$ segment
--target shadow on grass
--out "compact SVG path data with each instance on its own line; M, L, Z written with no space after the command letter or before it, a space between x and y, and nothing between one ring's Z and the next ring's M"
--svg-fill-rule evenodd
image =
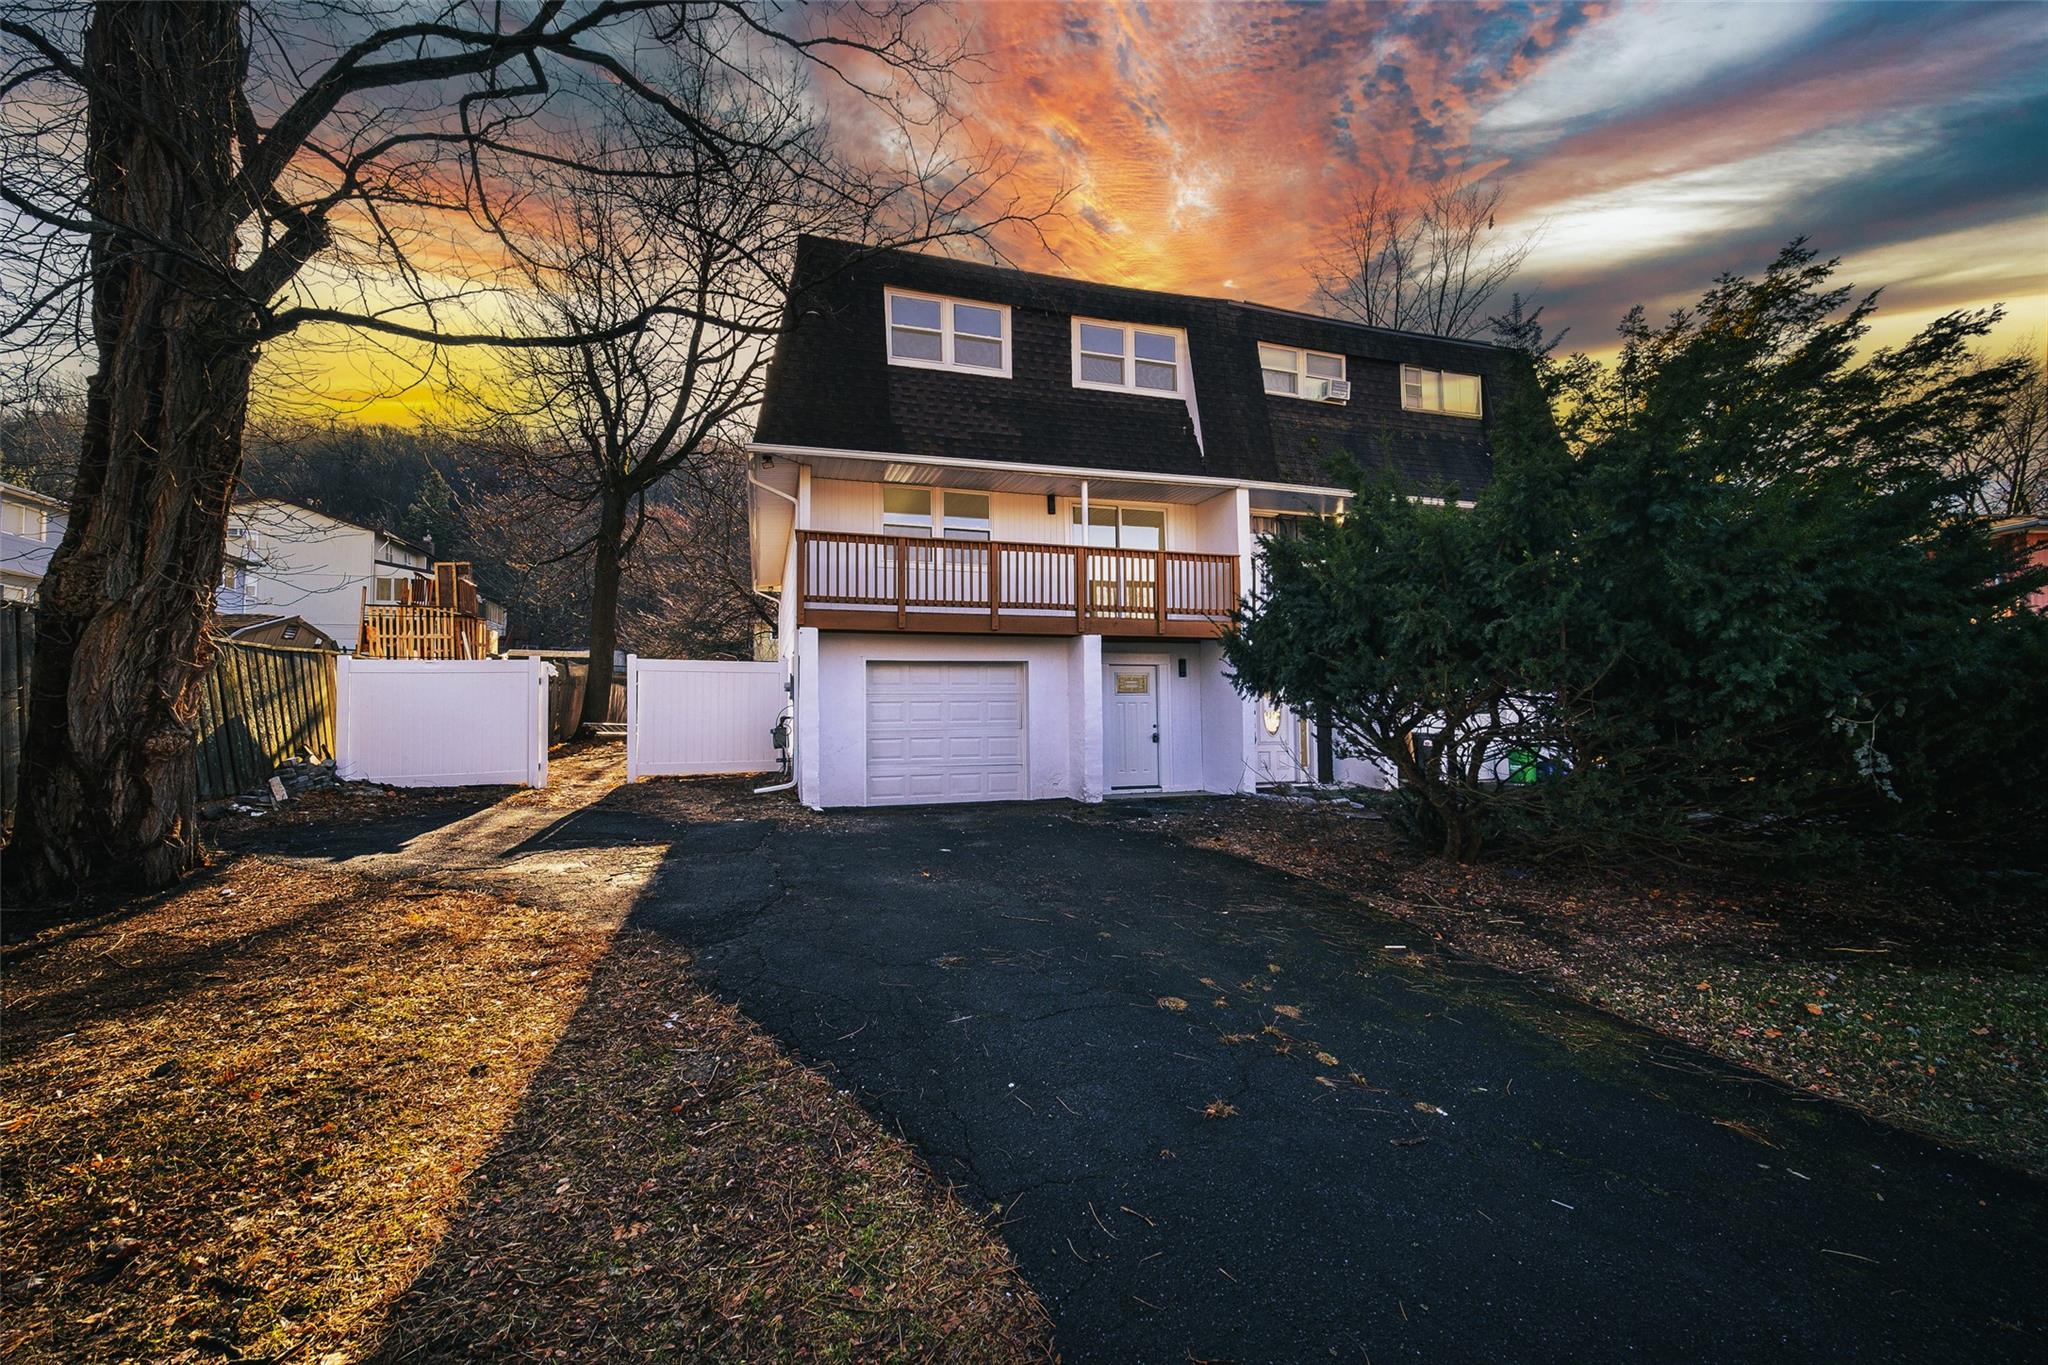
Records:
M627 921L591 973L582 999L488 1156L471 1177L429 1261L393 1305L369 1358L390 1363L489 1359L666 1357L722 1361L893 1358L1005 1361L1044 1358L1043 1316L996 1235L931 1178L907 1144L884 1133L853 1099L789 1057L745 1017L701 988L680 945ZM505 855L670 843L639 897L687 878L693 857L760 843L771 821L679 821L643 793L622 788L526 837Z
M289 804L268 815L229 817L210 828L209 833L225 853L254 852L340 863L367 855L397 852L503 803L505 799L528 789L491 787L428 791L400 791L385 797L356 797L343 806L331 801L296 806Z

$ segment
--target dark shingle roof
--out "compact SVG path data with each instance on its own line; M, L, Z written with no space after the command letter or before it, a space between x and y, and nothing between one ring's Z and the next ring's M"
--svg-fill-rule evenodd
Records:
M1392 470L1424 492L1454 488L1468 497L1491 478L1487 417L1479 420L1403 410L1398 369L1404 363L1481 375L1488 408L1521 360L1491 345L1370 328L1252 304L1123 288L901 250L880 251L813 236L799 246L796 319L772 362L755 440L766 444L896 453L945 460L990 460L1274 483L1333 485L1329 457L1346 455L1368 468ZM888 364L882 296L885 285L1008 305L1012 312L1012 375L1008 378ZM1202 439L1185 403L1149 396L1077 388L1072 384L1070 320L1076 316L1185 330ZM1352 388L1351 403L1339 406L1265 394L1255 350L1260 341L1345 354Z

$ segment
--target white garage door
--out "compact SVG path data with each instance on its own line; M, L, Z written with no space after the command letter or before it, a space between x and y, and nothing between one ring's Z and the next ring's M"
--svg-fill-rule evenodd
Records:
M866 800L874 804L1021 799L1026 793L1024 694L1024 666L1017 664L939 663L869 663L867 677L866 716Z

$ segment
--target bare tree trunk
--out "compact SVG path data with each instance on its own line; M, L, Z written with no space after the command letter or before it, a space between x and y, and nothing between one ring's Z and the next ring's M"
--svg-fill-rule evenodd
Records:
M32 895L64 896L93 881L166 886L198 858L194 737L199 690L210 650L206 629L220 569L255 354L249 307L229 298L222 276L235 263L235 214L223 211L235 172L229 111L245 73L239 5L100 4L87 35L89 162L93 214L104 223L147 225L147 234L103 229L92 236L93 326L98 351L68 529L41 585L19 824L7 869Z
M590 650L582 718L584 724L600 724L608 719L613 677L626 505L625 498L608 489L601 500L599 524L594 546L593 575L588 640Z

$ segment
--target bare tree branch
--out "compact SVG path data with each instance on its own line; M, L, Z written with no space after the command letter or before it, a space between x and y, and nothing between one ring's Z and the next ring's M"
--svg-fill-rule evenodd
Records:
M1497 222L1505 186L1484 180L1461 185L1434 185L1413 202L1402 199L1381 183L1354 195L1333 241L1310 268L1318 304L1333 314L1372 326L1462 338L1479 337L1489 326L1486 307L1520 270L1536 241L1536 232L1501 237Z

